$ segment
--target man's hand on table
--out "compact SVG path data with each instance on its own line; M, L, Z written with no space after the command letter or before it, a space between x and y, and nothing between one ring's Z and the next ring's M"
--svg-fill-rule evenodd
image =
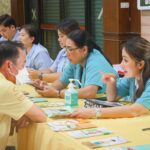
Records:
M22 117L18 120L16 121L16 125L17 129L26 127L32 122L28 117L24 116Z
M16 127L17 132L19 128L23 128L28 126L28 125L32 123L32 122L28 117L24 116L22 117L18 120L17 121L13 119L12 118L11 124L11 128L10 135L13 135L14 130Z

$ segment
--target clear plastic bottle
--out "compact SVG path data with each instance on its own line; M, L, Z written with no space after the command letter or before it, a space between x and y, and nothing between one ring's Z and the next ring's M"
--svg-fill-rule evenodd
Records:
M70 107L75 108L73 107L78 107L78 92L75 88L75 85L73 83L74 79L69 79L70 83L69 82L68 88L65 92L65 105L68 107Z

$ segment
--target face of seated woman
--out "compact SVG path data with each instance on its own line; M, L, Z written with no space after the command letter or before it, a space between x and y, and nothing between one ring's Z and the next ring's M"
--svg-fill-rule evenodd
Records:
M58 30L58 41L61 48L64 48L66 43L67 35L63 33Z
M20 39L22 43L23 43L26 48L31 45L33 44L34 38L35 37L31 37L26 30L22 28L20 32Z
M74 64L79 64L84 65L86 58L88 54L88 51L86 46L82 47L83 48L78 48L72 40L68 38L66 41L66 46L67 56L71 63Z
M125 48L123 48L122 53L122 60L121 65L124 71L124 75L129 78L132 78L133 77L137 79L140 79L142 70L144 69L144 61L137 62L137 61L128 54Z

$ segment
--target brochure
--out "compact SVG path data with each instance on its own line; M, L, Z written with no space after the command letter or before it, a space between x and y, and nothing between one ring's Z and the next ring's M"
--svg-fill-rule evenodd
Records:
M70 119L68 120L62 120L50 122L48 122L48 124L51 128L53 130L57 132L62 131L69 131L74 130L85 129L89 128L93 128L97 127L89 122L77 120Z
M30 98L31 101L35 103L48 102L45 98Z
M45 113L49 118L53 117L54 118L61 118L68 117L68 116L72 111L68 109L64 108L48 108L44 110Z
M105 139L95 140L88 142L83 142L83 144L93 149L96 148L109 146L113 145L122 144L128 142L128 140L122 137L116 136L112 137L110 137Z
M150 150L150 144L146 144L144 145L133 146L125 147L121 147L123 148L120 147L112 148L108 148L105 150Z
M51 102L47 103L43 103L38 105L42 108L51 107L64 107L65 105L65 103L63 102Z
M67 133L74 138L83 138L95 136L103 135L107 135L113 133L111 132L105 128L90 128L92 129L87 129L75 131L71 131Z

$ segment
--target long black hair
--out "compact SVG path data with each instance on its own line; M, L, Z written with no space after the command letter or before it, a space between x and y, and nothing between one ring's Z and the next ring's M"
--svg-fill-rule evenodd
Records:
M125 43L123 45L123 49L124 47L127 53L128 53L131 58L132 58L137 62L143 61L145 62L143 70L141 74L141 79L138 83L138 87L139 87L137 91L135 97L135 101L136 99L136 98L140 97L145 87L145 85L147 81L150 77L150 42L141 37L136 37L134 38L129 40Z
M110 64L111 64L111 63L107 57L105 55L101 48L97 45L89 34L89 33L83 30L75 30L73 31L68 34L68 38L72 40L78 48L82 48L83 46L87 46L88 48L88 53L92 52L94 48L95 49L98 50L106 59Z

